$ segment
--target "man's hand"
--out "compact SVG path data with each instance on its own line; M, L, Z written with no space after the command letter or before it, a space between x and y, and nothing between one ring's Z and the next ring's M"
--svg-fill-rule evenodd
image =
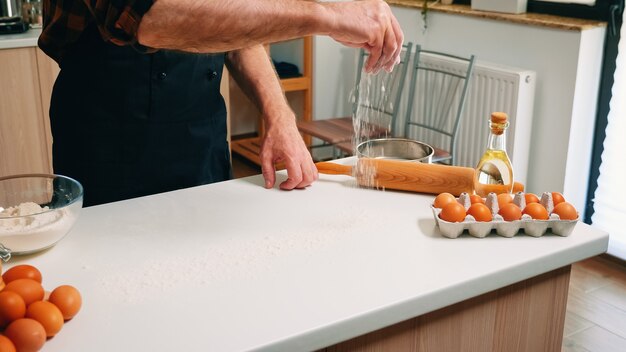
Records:
M361 48L371 53L365 65L365 71L376 73L382 68L390 72L395 64L399 64L404 36L400 26L387 3L381 0L366 0L362 1L329 3L323 3L335 16L335 24L328 35L337 41L347 46Z
M232 51L252 47L259 44L283 41L308 35L326 35L345 45L366 50L371 54L365 66L366 72L376 72L381 69L391 71L394 65L398 63L404 37L401 28L386 2L382 0L369 0L342 2L327 2L304 0L214 0L210 1L192 0L154 0L154 3L143 17L137 30L138 43L148 47L206 53ZM127 33L128 37L135 33Z
M279 117L275 116L264 120L273 122L267 128L261 150L262 173L265 180L265 188L272 188L275 183L275 169L274 165L277 163L284 163L287 170L288 179L280 184L280 188L284 190L300 189L308 186L318 179L318 173L310 154L303 141L301 136L298 131L295 122L295 117L291 111Z
M288 104L268 55L263 46L257 46L228 53L226 63L229 70L241 87L261 111L266 128L260 154L262 166L262 173L265 179L265 188L272 188L275 183L275 163L284 163L287 169L288 179L280 185L281 189L290 190L296 188L303 188L308 186L318 179L317 170L297 128L295 116Z

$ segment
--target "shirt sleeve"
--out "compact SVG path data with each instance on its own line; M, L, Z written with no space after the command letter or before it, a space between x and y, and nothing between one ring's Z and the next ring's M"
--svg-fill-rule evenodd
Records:
M84 0L92 12L96 20L97 25L102 36L106 40L121 46L130 45L142 52L155 51L138 43L137 32L142 18L152 5L155 0Z

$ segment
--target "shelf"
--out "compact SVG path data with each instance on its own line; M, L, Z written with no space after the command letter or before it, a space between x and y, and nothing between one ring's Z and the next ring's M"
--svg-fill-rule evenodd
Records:
M298 77L282 79L280 81L282 88L285 92L301 92L304 96L302 116L302 121L310 121L312 118L312 38L310 37L303 37L303 58L302 77ZM261 162L259 156L264 129L263 122L259 119L258 127L257 131L259 136L257 137L235 140L231 141L231 148L232 152L238 154L256 164L260 166ZM311 138L306 135L305 142L308 146L311 144ZM230 104L237 104L237 102L230 102ZM277 166L277 169L285 168Z
M252 137L243 139L235 140L231 142L231 146L232 152L236 153L242 156L256 164L260 166L261 164L260 156L260 152L262 141L260 137ZM275 165L276 170L280 170L284 169L284 164L280 163Z
M301 91L309 89L311 85L311 79L308 77L297 77L295 78L281 79L281 84L285 92Z

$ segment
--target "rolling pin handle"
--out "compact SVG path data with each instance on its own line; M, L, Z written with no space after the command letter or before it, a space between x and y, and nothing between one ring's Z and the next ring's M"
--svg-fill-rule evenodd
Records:
M329 162L319 162L315 164L318 170L318 172L323 174L342 175L353 176L353 170L352 166L345 165Z

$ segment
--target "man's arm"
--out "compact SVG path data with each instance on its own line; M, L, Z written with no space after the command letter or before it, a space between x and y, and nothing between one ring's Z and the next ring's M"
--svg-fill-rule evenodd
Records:
M137 34L139 43L147 47L205 53L230 51L261 44L291 39L309 35L327 35L343 44L368 50L371 54L365 66L367 72L376 71L382 68L389 70L399 61L403 38L402 32L388 5L383 0L369 0L345 2L323 2L296 0L155 0L153 5L143 17L140 23Z
M255 104L261 112L266 126L266 130L261 151L262 172L265 179L265 188L274 187L275 179L274 163L284 162L288 173L288 179L281 184L280 188L285 189L304 188L314 182L318 177L317 170L297 128L295 121L295 116L288 104L268 55L262 45L257 45L252 47L228 52L226 63L229 71L246 94Z

